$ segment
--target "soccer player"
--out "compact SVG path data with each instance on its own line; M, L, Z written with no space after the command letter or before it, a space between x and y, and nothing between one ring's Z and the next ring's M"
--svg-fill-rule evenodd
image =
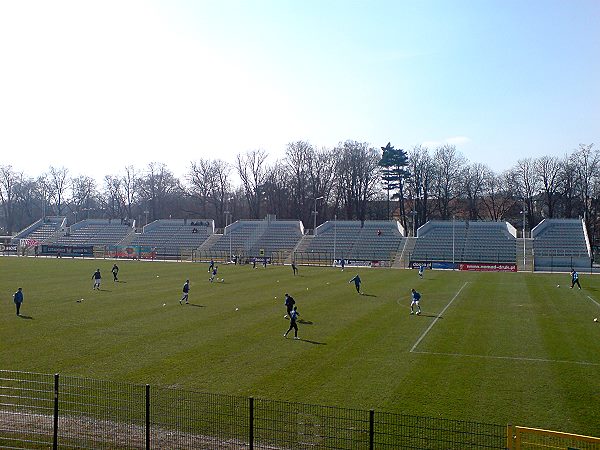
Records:
M179 301L180 305L183 303L181 302L185 300L185 303L188 304L188 297L190 288L189 283L189 279L184 283L182 291L183 293L182 297Z
M209 274L214 268L214 261L211 257L211 259L208 270Z
M421 296L414 288L411 291L411 299L410 312L411 316L413 314L420 315L421 313L420 305L419 304Z
M288 333L293 329L294 329L294 339L299 339L298 336L298 332L297 319L300 314L298 313L297 308L295 305L289 316L290 324L289 329L285 332L283 336L286 338Z
M290 315L292 311L295 304L295 301L293 297L291 297L287 292L285 295L285 299L284 303L286 307L287 313L289 315Z
M423 278L424 271L425 269L425 267L422 263L419 267L419 270L418 274L421 279Z
M215 266L212 271L211 277L209 279L210 282L213 282L217 274L218 268L218 266Z
M349 281L348 283L354 282L355 284L356 291L360 294L361 294L360 290L361 280L358 274L350 280Z
M296 266L294 262L293 261L291 265L292 267L294 277L298 272L297 266Z
M581 288L581 286L579 280L578 274L573 268L571 271L571 284L570 288L572 289L576 284L580 290Z
M112 269L113 279L114 282L118 281L118 275L119 267L115 264L114 264Z
M345 259L342 258L340 263L341 265L341 271L344 271L345 263Z
M20 286L17 291L14 294L14 299L13 299L16 306L16 315L20 317L20 308L24 298L23 294L22 289Z
M94 279L93 289L97 289L100 290L101 276L100 269L97 269L92 276L93 281Z

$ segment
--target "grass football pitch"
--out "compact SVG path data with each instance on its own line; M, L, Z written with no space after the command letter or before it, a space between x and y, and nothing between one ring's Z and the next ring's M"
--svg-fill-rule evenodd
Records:
M1 257L0 266L0 369L62 374L108 380L174 387L190 390L310 403L497 424L513 424L600 436L600 323L592 320L600 315L600 277L581 275L582 290L569 289L569 274L485 273L427 271L423 280L412 270L300 267L296 277L290 267L220 266L218 276L226 281L209 283L208 264L164 262L116 261L120 268L119 282L113 282L110 270L115 261ZM286 291L294 297L300 313L299 340L282 337L288 326L283 302ZM420 316L409 315L411 287L422 293ZM11 295L21 286L26 297L18 318ZM191 279L190 305L179 305L182 285L187 278ZM358 295L348 280L358 272L362 278L364 295ZM99 267L103 275L101 291L92 290L92 274Z

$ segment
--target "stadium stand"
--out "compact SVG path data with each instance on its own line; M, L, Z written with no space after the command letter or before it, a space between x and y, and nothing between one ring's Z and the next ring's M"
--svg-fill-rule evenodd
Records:
M62 216L49 216L41 219L35 222L14 236L11 242L18 245L21 239L28 239L34 242L45 243L49 241L58 233L66 227L66 217Z
M515 264L516 258L516 229L506 222L451 221L439 221L435 220L428 222L417 230L417 237L411 260L416 261L472 262L507 263Z
M360 260L365 261L391 261L403 243L404 235L401 225L396 221L339 221L328 221L316 228L314 237L305 249L306 253L325 253L331 255L332 259Z
M159 258L163 257L170 258L179 256L184 251L192 250L197 248L210 236L214 233L214 221L211 219L158 219L143 227L142 233L137 233L129 240L122 242L122 245L149 247L154 249L155 256Z
M56 245L77 246L113 246L118 244L131 233L133 233L133 228L129 223L118 220L106 219L85 219L65 229L64 233L49 240L49 243Z
M591 269L591 249L584 221L580 219L545 219L532 229L531 234L533 241L534 263L535 270L569 270L574 267L578 270Z
M214 241L210 248L204 250L208 252L224 252L228 254L249 258L271 257L274 253L289 254L299 242L305 232L302 222L298 220L278 220L271 215L262 220L239 220L227 226L224 230L224 234Z

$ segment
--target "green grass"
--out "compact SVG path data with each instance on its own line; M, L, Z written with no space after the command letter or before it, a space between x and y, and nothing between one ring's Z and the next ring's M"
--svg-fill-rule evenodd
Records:
M112 260L0 258L0 368L177 387L193 390L283 400L502 424L508 423L600 436L600 323L592 322L600 313L600 278L582 275L583 291L568 289L568 274L472 273L427 271L424 280L419 280L415 271L383 269L345 269L300 267L300 276L293 277L290 267L257 268L221 265L219 271L226 283L208 283L207 264L119 261L121 283L112 282ZM283 301L285 291L294 296L301 314L300 341L281 337L287 326ZM422 293L423 316L409 316L410 290L413 286ZM16 318L12 295L18 286L24 287L23 318ZM190 305L178 305L184 279L191 279ZM91 275L98 266L104 275L102 291L92 291ZM358 270L366 295L358 296L349 280Z

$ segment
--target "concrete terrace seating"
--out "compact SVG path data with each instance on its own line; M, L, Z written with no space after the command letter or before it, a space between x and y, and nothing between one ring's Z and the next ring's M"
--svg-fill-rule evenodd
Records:
M428 222L417 230L417 239L411 259L415 261L425 261L515 263L516 259L516 229L506 222L449 221L439 221L435 220Z
M127 236L132 232L132 227L124 223L118 219L86 219L70 226L65 233L52 241L53 244L60 245L79 246L83 245L104 246L113 246L118 244Z
M30 239L44 243L62 228L65 226L66 218L61 216L62 217L46 217L37 221L13 237L12 243L18 244L20 239Z
M485 222L473 221L468 223L465 246L463 251L462 260L466 262L512 263L513 265L516 261L516 229L506 222Z
M591 256L589 243L585 226L583 220L579 219L545 219L532 229L531 236L534 240L534 254L536 257L572 257L584 257L588 258Z
M289 253L297 244L303 236L304 230L300 220L277 220L269 217L264 220L239 220L226 227L223 235L212 245L208 251L231 253L237 255L244 255L250 257L270 256L275 252Z
M136 234L133 238L127 245L132 246L143 246L155 248L157 256L178 256L182 250L190 250L198 248L214 231L214 221L211 219L159 219L145 226L141 233Z
M305 252L321 252L331 254L334 258L387 261L393 259L395 253L399 250L404 238L399 223L395 221L328 221L318 227L313 238L307 247Z

